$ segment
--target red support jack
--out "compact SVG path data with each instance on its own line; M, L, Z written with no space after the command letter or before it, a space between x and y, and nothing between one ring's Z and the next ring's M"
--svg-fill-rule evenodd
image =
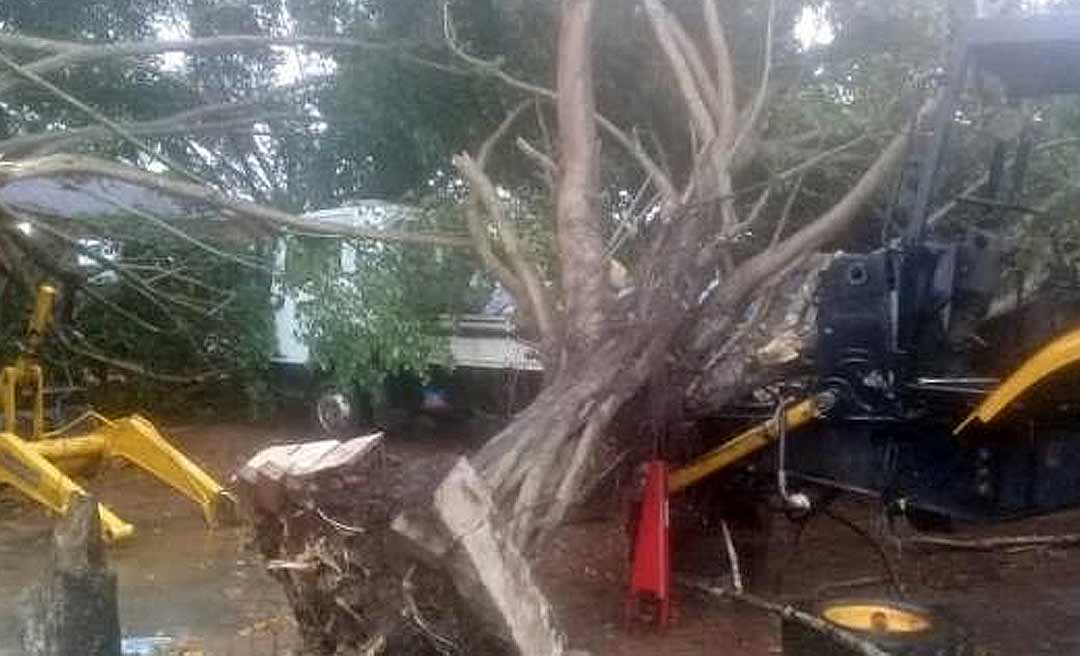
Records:
M670 586L671 579L668 498L668 477L667 464L661 460L654 460L646 463L645 482L633 556L629 596L627 603L627 622L640 616L642 600L648 600L656 604L656 619L659 629L665 629L669 623L671 609Z

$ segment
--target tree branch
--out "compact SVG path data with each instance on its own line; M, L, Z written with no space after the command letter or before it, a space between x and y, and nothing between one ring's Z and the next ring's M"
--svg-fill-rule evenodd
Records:
M205 252L227 261L237 264L245 268L265 273L270 273L270 269L261 264L222 250L198 239L168 222L150 213L123 202L113 197L108 197L91 190L89 194L122 210L127 213L142 219Z
M668 13L666 9L659 0L644 0L645 7L658 42L668 62L690 114L694 126L704 143L713 143L716 134L714 120L703 98L701 89L695 80L695 76L684 54L687 48L693 48L692 42L681 48L676 38L672 24L676 21Z
M67 350L75 354L150 380L169 384L180 385L200 384L211 380L224 378L226 374L222 371L209 371L188 375L181 375L155 372L137 363L105 355L95 348L79 345L63 330L58 330L53 333L62 346ZM80 337L80 341L86 342Z
M731 145L728 155L728 160L732 161L736 159L738 151L748 137L756 129L768 95L768 86L771 75L772 61L773 34L776 8L776 0L770 0L769 4L765 35L762 73L760 83L751 105L743 122Z
M1070 547L1080 545L1080 534L1074 533L1051 535L999 536L985 538L965 539L950 538L938 536L919 535L903 538L900 543L907 545L974 551L989 551L1001 549L1032 547Z
M521 80L509 74L497 63L484 60L468 54L457 42L455 37L448 2L444 6L444 36L449 48L453 53L479 72L494 77L510 87L553 102L557 102L557 96L554 91L532 83ZM599 113L594 113L594 119L606 133L629 153L652 179L657 188L666 199L675 199L677 195L674 185L662 169L648 154L638 140L634 139L608 119Z
M49 43L49 50L60 50L58 54L35 61L26 65L27 70L38 75L45 75L67 67L112 58L155 55L170 52L204 52L248 50L274 46L283 47L306 46L316 48L341 49L361 49L391 53L409 62L455 74L463 74L460 69L424 59L406 52L397 44L377 43L342 37L295 36L291 37L268 37L248 35L217 35L217 36L175 40L157 40L118 42L98 44L52 41L29 38L33 41ZM8 46L17 41L24 41L28 38L3 33L0 37L0 46ZM0 78L0 96L18 85L18 80Z
M570 352L588 350L601 339L611 301L611 290L607 280L608 264L599 223L598 193L599 189L598 141L596 132L592 58L592 23L595 9L594 0L563 0L560 19L557 76L558 100L557 104L560 175L556 191L556 239L558 246L562 293L565 304L565 334Z
M732 312L758 286L802 256L820 248L842 233L858 218L860 209L870 200L886 179L903 160L910 134L905 132L894 137L846 194L821 216L776 245L746 260L717 289L709 301L710 305L721 308L723 312ZM691 348L694 352L703 353L719 340L721 331L727 326L727 322L717 321L708 326L703 325L693 338ZM931 99L923 104L915 123L917 126L937 106L937 100Z
M679 577L678 583L713 597L734 600L788 620L793 621L830 638L838 644L847 648L853 653L863 656L889 656L888 653L873 643L863 639L851 632L830 623L821 618L799 610L791 606L776 603L746 592L734 592L711 585L703 580Z
M732 56L719 15L715 0L702 0L703 10L707 29L711 42L716 65L717 89L721 110L718 120L718 127L720 147L726 149L731 143L737 115L737 101L735 93L735 80Z
M803 178L801 175L796 181L793 188L790 192L778 220L768 247L773 249L780 240L794 206L796 200L802 188Z
M158 136L177 133L214 131L240 126L249 126L256 121L273 118L297 115L295 111L277 114L248 111L264 107L271 97L294 91L300 87L296 85L277 88L262 96L241 101L210 104L181 111L171 115L146 121L123 124L119 125L133 136ZM0 152L10 159L31 154L43 155L49 152L54 152L69 141L97 141L108 137L112 133L103 125L91 125L82 127L15 136L0 142ZM214 123L203 122L214 118Z
M472 241L468 236L439 233L426 233L376 229L327 223L305 218L248 201L227 197L221 192L205 186L171 178L130 166L81 155L54 155L36 159L16 161L0 161L0 185L22 180L73 177L100 177L122 181L170 196L215 206L274 227L305 234L456 247L472 247Z
M509 129L515 119L531 104L527 100L513 109L482 145L475 160L465 152L453 157L453 164L469 183L471 191L467 218L471 234L482 260L500 279L517 300L529 309L543 340L554 346L557 335L553 312L538 270L525 254L515 227L505 214L505 209L490 178L484 171L484 167L494 147ZM508 268L495 253L490 242L490 236L480 220L479 209L482 205L493 220L504 252L509 262Z
M557 343L558 333L553 310L538 268L529 259L523 248L517 231L512 222L506 216L505 209L490 178L482 168L487 154L482 147L479 160L473 160L466 152L454 157L453 163L469 182L477 202L483 205L492 218L504 252L525 293L524 298L527 302L542 338L550 347ZM495 143L490 138L488 143Z
M16 34L8 32L0 32L0 47L8 49L40 50L54 52L63 52L76 49L78 46L69 42L39 37L35 37L23 34Z
M518 137L514 143L522 153L537 164L544 179L547 183L549 187L554 187L554 182L558 174L558 166L551 157L534 146L522 137Z
M69 104L80 110L130 144L150 157L161 162L178 173L196 182L209 184L192 173L188 172L186 168L174 161L166 155L149 147L121 126L91 107L37 75L0 52L0 62L20 75L27 78Z

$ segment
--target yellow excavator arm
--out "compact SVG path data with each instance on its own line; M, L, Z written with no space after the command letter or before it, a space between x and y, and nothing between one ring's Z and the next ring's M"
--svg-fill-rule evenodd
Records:
M65 436L67 427L46 434L44 426L44 376L37 357L43 339L49 327L56 295L55 289L44 284L38 292L27 330L26 343L16 361L0 371L0 401L4 414L4 428L0 435L0 483L9 485L57 514L65 515L73 497L86 495L86 491L69 477L68 473L78 471L112 457L122 458L150 473L199 506L209 525L233 519L236 501L215 480L167 441L150 421L138 415L112 420L91 411L67 425L77 426L89 420L96 422L95 430L76 436ZM27 440L17 434L17 417L20 386L32 385L32 432ZM98 505L105 537L111 541L121 540L133 534L133 527L119 518L103 505Z
M981 402L979 406L954 429L954 434L958 434L976 421L985 424L990 422L1007 407L1027 391L1060 370L1075 363L1080 360L1080 329L1076 329L1052 341L1027 360Z
M779 439L781 432L780 417L775 417L752 427L733 437L689 464L672 472L669 478L668 487L670 493L676 493L740 461ZM784 410L784 429L790 430L799 428L822 417L835 402L835 397L830 392L825 392L791 405Z

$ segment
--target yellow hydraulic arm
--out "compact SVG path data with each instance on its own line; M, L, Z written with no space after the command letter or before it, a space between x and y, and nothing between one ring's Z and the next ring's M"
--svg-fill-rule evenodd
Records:
M0 390L2 390L2 406L4 414L4 432L15 434L17 426L17 404L19 387L27 382L33 385L32 438L40 438L44 431L44 376L38 360L38 355L42 341L49 328L56 297L56 289L49 285L43 285L38 289L33 310L27 326L26 336L22 351L13 364L5 367L0 374Z
M86 491L50 462L27 442L9 432L1 432L0 437L0 482L10 485L32 499L60 515L66 514L72 499L77 496L86 496ZM133 527L116 516L105 506L99 503L99 515L106 538L112 541L122 540L133 534Z
M954 429L954 434L958 434L977 420L982 423L989 423L1005 408L1027 391L1054 373L1080 360L1080 329L1076 329L1052 341L1027 360L991 393L983 401L969 416Z
M778 421L779 417L775 417L752 427L728 440L718 447L671 474L668 483L669 492L673 494L682 490L717 472L730 466L763 448L778 439L781 433L781 427ZM823 416L835 402L835 396L827 391L788 406L784 411L785 428L789 430L801 427Z
M26 342L20 356L0 373L0 401L4 414L4 426L0 436L0 484L8 484L58 514L65 514L73 497L86 494L85 490L67 476L64 470L76 471L111 457L122 458L147 471L198 505L207 523L213 525L232 518L235 501L217 482L167 441L149 421L137 414L112 421L90 411L64 428L48 433L44 432L43 373L37 359L42 339L48 329L56 294L52 286L44 285L39 290L28 327ZM17 434L17 413L20 388L28 383L32 385L33 407L31 439L25 440ZM111 540L120 540L131 535L134 529L103 505L98 505L105 536ZM89 420L96 421L96 429L78 436L61 436L71 427Z
M1052 341L1027 360L991 393L980 404L969 416L954 429L954 435L976 422L987 424L1024 393L1063 368L1080 362L1080 329L1076 329ZM669 480L669 490L673 493L681 490L761 449L778 438L779 428L775 418L757 425L732 438L688 465L672 473ZM836 400L832 394L826 392L788 407L785 412L786 426L792 430L821 417Z
M93 431L77 437L47 439L26 443L31 450L66 471L79 471L108 458L122 458L148 472L189 499L199 507L207 523L213 525L231 520L235 502L232 496L210 476L166 440L149 420L137 415L114 420L110 420L94 413L87 413L82 419L94 419L100 426Z

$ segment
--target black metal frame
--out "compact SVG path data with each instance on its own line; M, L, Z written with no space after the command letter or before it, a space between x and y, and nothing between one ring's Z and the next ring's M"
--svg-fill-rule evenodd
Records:
M1080 503L1080 424L1063 421L1052 406L1038 414L1016 415L993 429L960 441L952 435L952 427L977 402L987 385L969 383L975 371L954 346L960 316L985 309L997 288L995 249L979 237L948 241L932 241L927 219L942 187L942 163L946 157L960 99L969 80L993 74L1011 99L1053 93L1080 93L1080 15L1030 19L999 19L973 22L954 51L948 82L940 89L931 140L907 168L918 175L914 194L899 194L894 212L909 219L903 238L872 253L838 256L823 275L819 308L818 374L821 387L833 391L839 401L827 421L788 444L788 471L807 482L878 495L889 501L965 518L997 520L1054 510ZM1005 174L1004 145L996 147L989 192L970 201L999 212L1026 211L1014 205L1027 168L1031 132L1024 131L1013 162L1010 189L999 183ZM934 384L923 382L929 374L940 379Z

